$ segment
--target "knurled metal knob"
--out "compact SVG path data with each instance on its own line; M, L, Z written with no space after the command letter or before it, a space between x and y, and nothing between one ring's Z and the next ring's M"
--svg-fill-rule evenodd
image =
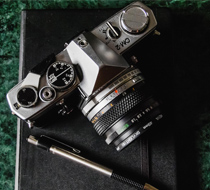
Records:
M121 25L121 26L123 29L125 31L132 34L138 34L142 32L147 28L149 21L149 15L144 9L139 6L131 6L129 7L123 11L123 12L120 19Z

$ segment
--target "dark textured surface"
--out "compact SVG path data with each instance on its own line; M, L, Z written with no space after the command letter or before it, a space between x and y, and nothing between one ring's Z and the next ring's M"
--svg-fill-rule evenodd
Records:
M175 80L176 84L175 99L176 110L174 110L174 114L179 113L176 118L176 122L170 121L170 125L177 129L178 142L176 150L181 152L177 159L181 167L178 167L178 176L184 174L182 179L185 183L185 180L194 181L189 177L185 177L196 172L197 168L191 167L191 161L198 160L199 171L201 175L200 178L201 189L210 189L209 167L210 153L209 149L210 145L210 133L209 129L210 117L210 103L208 99L209 95L208 85L209 79L209 69L208 65L209 55L209 25L210 21L208 1L194 1L172 0L170 1L145 1L147 5L151 5L159 7L168 7L172 8L176 22L174 26L175 31L174 59L176 64L171 67L171 65L165 65L162 69L170 71L174 69L179 73L178 80ZM15 146L16 142L16 118L11 115L5 99L5 95L8 90L17 83L18 77L18 57L19 45L20 23L20 11L25 8L41 9L52 8L56 9L77 8L119 8L131 1L44 1L21 1L0 1L1 30L0 69L0 98L1 102L0 129L1 145L0 156L1 160L0 165L1 170L0 189L13 189L14 185ZM158 160L163 160L161 156L155 156L150 159L157 165L152 171L157 170L158 166ZM164 150L169 151L170 147L167 143L164 148L155 143L156 147L160 152ZM162 135L156 137L156 140L162 142ZM199 153L197 159L194 154L195 152ZM164 55L164 51L161 52L160 57ZM165 81L169 80L165 76ZM159 44L153 44L158 47ZM170 154L169 157L168 162L170 162ZM168 166L166 169L171 170Z
M97 161L102 164L120 171L135 179L140 180L141 176L140 147L138 140L120 153L116 152L113 146L106 146L103 138L98 136L90 124L79 111L74 111L69 117L58 120L46 128L40 129L35 128L32 130L28 129L27 125L21 122L20 135L20 162L19 185L20 189L30 188L31 190L39 188L50 189L63 190L71 188L74 189L108 189L133 189L130 187L110 180L106 177L79 165L65 160L55 156L53 157L48 153L37 149L28 144L25 139L30 134L36 135L45 134L63 141L82 150L92 159ZM60 51L63 47L63 42L78 33L85 28L90 29L94 27L106 18L114 13L116 10L88 10L54 11L50 10L40 11L24 11L22 15L23 21L22 25L23 31L22 49L21 60L21 70L24 78L28 71L38 62L51 53ZM167 163L167 167L169 167L171 176L160 173L160 168L156 165L152 163L151 168L156 170L150 180L153 183L162 189L176 189L175 159L174 140L168 143L170 150L164 152L163 161L159 163L163 167L169 157L171 161ZM170 55L172 42L170 33L162 38L161 42L167 41L167 49L164 50ZM137 55L141 57L145 52L140 46L136 51ZM173 137L171 130L168 130L166 135L161 138L164 139L168 136ZM168 26L170 18L168 18L163 28L169 28L165 30L171 30ZM172 60L169 56L165 56L164 61L162 58L162 63L167 63L168 59ZM154 42L152 38L145 41L143 47L148 43ZM76 15L80 15L80 20L73 22ZM168 15L168 10L161 10ZM155 146L152 154L156 155ZM151 139L151 143L157 144L156 142ZM156 14L161 13L161 11L156 10ZM160 19L164 14L157 16ZM149 62L152 64L152 60L146 60ZM46 183L46 181L52 181L52 183ZM156 49L151 48L151 52ZM163 147L164 140L161 143ZM28 180L33 178L33 181ZM154 57L156 57L155 51Z

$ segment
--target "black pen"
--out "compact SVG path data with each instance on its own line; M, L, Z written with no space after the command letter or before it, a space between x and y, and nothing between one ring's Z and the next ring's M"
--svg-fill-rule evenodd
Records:
M27 139L28 142L47 151L53 153L51 154L56 154L86 166L103 174L109 177L125 183L137 188L137 189L144 190L159 190L147 183L144 184L144 185L127 178L122 176L111 169L102 165L87 159L79 155L81 151L63 143L47 136L41 135L41 136L37 138L33 136L29 136Z

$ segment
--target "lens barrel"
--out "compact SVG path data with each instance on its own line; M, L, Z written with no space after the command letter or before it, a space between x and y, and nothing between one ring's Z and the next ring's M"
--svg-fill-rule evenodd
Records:
M128 145L143 133L147 130L157 121L162 118L162 115L160 107L159 102L154 99L151 88L146 84L144 78L139 70L140 69L132 68L126 72L115 80L107 87L100 91L97 95L93 97L87 102L83 106L82 112L86 115L86 117L93 123L93 127L100 136L104 136L107 144L114 144L117 150L120 151Z

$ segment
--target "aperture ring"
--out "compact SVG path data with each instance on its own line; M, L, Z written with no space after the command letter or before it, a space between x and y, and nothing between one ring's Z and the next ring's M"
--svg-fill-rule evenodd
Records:
M96 114L97 113L107 105L117 98L118 96L122 96L128 89L130 89L140 83L141 83L141 86L144 82L144 79L140 76L135 76L137 77L133 78L125 83L114 90L109 93L111 94L109 94L100 102L88 113L87 117L89 120L93 120L92 119Z
M140 75L141 73L139 69L135 68L133 68L133 69L126 73L116 80L111 83L108 87L103 90L92 99L84 105L83 105L81 109L83 114L86 116L87 116L92 109L106 97L107 97L109 93L118 88L123 84L132 79L136 77L136 76L140 76L143 81L144 79L144 77Z

